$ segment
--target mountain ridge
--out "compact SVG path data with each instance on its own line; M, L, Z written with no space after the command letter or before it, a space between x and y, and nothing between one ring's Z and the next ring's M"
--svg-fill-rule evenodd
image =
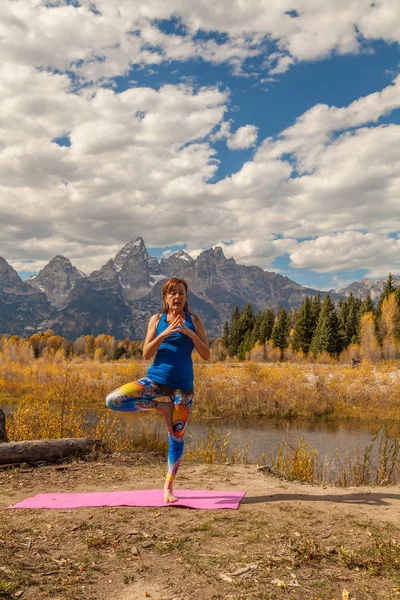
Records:
M230 320L235 305L242 309L250 302L256 312L271 308L276 309L281 305L287 309L298 308L306 296L315 296L319 290L303 286L278 273L266 271L259 267L238 264L233 257L226 258L221 247L209 248L193 258L183 250L179 250L160 260L149 255L143 238L137 237L126 244L100 268L87 275L75 268L67 257L57 255L36 275L25 281L21 280L18 274L4 258L0 259L0 310L0 332L24 335L50 328L59 334L70 339L84 335L106 333L120 339L126 337L133 339L144 338L149 317L161 309L162 282L172 276L177 276L189 282L189 307L204 320L207 332L212 338L221 335L224 322ZM371 280L364 280L343 288L340 295L335 292L329 292L335 302L352 291L355 295L365 293Z

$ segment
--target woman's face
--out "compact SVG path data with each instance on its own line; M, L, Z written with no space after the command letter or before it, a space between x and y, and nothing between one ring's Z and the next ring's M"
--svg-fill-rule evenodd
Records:
M179 310L183 310L186 302L187 296L185 288L182 283L178 283L168 291L166 295L166 300L169 309Z

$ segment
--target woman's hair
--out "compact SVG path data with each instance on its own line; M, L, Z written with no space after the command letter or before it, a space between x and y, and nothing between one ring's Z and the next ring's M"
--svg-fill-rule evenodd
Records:
M187 300L188 292L188 286L185 280L176 277L172 277L166 281L163 285L162 291L163 307L163 313L167 313L169 308L165 298L168 293L178 284L182 284L184 286L186 293L186 301L183 310L185 312L189 312L188 307L188 298Z

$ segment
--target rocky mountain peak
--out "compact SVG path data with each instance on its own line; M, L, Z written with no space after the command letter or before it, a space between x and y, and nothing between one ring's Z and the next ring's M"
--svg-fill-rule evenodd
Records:
M17 293L25 289L25 285L19 276L17 272L3 257L0 257L0 282L1 286L5 291Z
M106 264L100 270L93 273L91 277L110 281L112 279L118 280L122 288L125 300L130 301L143 296L147 294L159 277L160 270L157 258L149 256L144 242L141 237L137 237L128 243L117 253L115 257Z
M188 272L191 272L193 264L195 263L194 259L183 250L181 249L162 259L160 263L160 271L167 276L176 276L184 278L187 277Z
M181 249L168 256L167 258L169 259L173 258L174 260L178 260L187 261L191 263L194 262L194 259L182 249Z
M75 285L76 281L86 277L83 273L73 266L69 259L62 255L56 255L38 274L30 278L26 281L32 287L45 293L51 305L55 307L60 307L69 295L70 292Z
M114 259L114 267L117 272L119 272L123 269L127 262L131 262L132 260L147 263L149 257L144 241L141 237L137 237L125 245L116 255Z
M384 278L375 280L370 280L366 278L358 282L354 282L347 286L336 291L336 293L347 298L352 293L355 297L363 299L369 295L374 302L378 300L384 288L388 278ZM394 282L396 286L400 285L400 276L394 276Z

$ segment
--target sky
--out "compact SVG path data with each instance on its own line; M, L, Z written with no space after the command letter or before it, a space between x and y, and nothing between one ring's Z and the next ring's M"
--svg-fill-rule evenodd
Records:
M207 247L222 246L225 255L243 264L278 272L301 284L318 289L338 289L363 278L383 278L400 272L400 1L396 0L112 0L4 0L0 5L0 254L24 277L41 270L55 255L62 254L86 274L99 268L131 240L141 235L150 254L159 258L181 248L194 257Z

